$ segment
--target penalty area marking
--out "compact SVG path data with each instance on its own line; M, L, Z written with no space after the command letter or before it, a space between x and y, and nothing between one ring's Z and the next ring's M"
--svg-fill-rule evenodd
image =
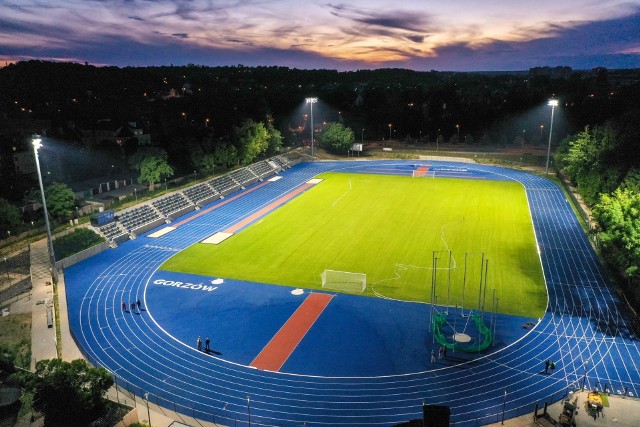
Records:
M219 244L233 235L233 233L217 232L215 234L209 237L202 241L201 242L201 243L210 244L215 244L215 245Z
M149 235L148 236L148 237L153 238L158 238L166 234L175 230L175 227L165 227Z

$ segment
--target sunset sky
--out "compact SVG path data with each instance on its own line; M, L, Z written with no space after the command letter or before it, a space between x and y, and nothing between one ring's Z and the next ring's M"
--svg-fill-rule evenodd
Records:
M356 0L342 3L322 0L1 0L0 5L0 65L19 60L36 59L122 66L168 65L278 65L306 69L323 68L343 70L398 67L419 70L481 71L486 70L525 70L531 67L567 65L577 69L588 69L598 66L613 68L640 68L640 0L539 0L526 2L517 0Z

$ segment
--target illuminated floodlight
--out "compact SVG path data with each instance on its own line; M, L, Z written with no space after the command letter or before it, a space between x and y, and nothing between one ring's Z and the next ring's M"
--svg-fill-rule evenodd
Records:
M311 155L313 158L314 154L314 131L313 110L313 104L317 103L318 99L317 97L307 97L305 100L307 104L310 104L310 113L311 123L310 121L311 129Z
M552 99L548 101L548 106L554 107L558 106L558 100L556 99Z

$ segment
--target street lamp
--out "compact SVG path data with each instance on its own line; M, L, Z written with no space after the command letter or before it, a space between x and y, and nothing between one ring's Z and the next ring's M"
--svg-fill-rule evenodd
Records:
M442 129L438 129L437 131L436 144L436 151L439 151L439 140L440 130Z
M554 99L552 99L548 101L548 105L552 107L551 114L551 120L549 134L548 149L547 154L546 165L545 174L548 175L549 167L550 154L553 125L554 111L556 106L558 106L558 100Z
M57 276L55 266L55 256L48 214L40 166L38 153L38 149L42 146L40 135L34 134L32 137L32 144L34 148L34 152L40 189L44 213L45 224L49 248L50 266L53 278L57 281Z
M363 145L363 137L365 128L364 130L364 127L361 131L361 142Z
M197 181L197 171L194 170L194 181Z
M388 124L389 130L389 140L393 139L392 138L392 124L390 123Z
M7 281L10 281L10 278L8 270L7 258L5 257L4 256L5 269L6 271Z
M458 143L460 143L460 125L458 124L456 124L457 133Z
M311 155L313 158L314 154L314 133L313 112L313 104L318 102L318 98L314 97L309 97L307 98L306 99L306 104L310 104L311 130Z
M147 392L143 394L146 401L146 404L148 413L148 417L149 425L151 426L150 412L149 407L149 393Z

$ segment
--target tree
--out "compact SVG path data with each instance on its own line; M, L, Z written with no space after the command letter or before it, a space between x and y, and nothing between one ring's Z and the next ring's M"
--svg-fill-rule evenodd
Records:
M166 159L153 155L151 155L143 159L140 165L140 175L138 179L139 182L148 182L150 190L154 191L154 185L159 182L163 178L167 178L174 175L173 168L169 165Z
M21 226L22 222L21 215L19 211L15 206L5 199L0 198L0 231L2 232L2 236L6 236L8 231L12 231L12 229L16 235L15 231Z
M611 162L618 144L614 129L609 125L595 127L591 129L587 127L573 138L567 141L569 146L566 155L559 156L561 163L571 180L577 184L578 190L588 204L593 205L598 199L599 193L608 193L617 188L622 174L618 166Z
M352 130L343 126L341 123L330 123L322 132L319 138L320 146L330 152L337 154L346 154L353 144L354 140L354 135Z
M236 144L239 154L239 161L243 164L250 164L262 153L266 151L269 146L269 133L263 123L256 123L249 119L247 119L240 128L235 128L235 136Z
M168 158L168 154L164 149L156 147L146 147L139 149L131 156L130 156L128 161L130 169L139 171L142 163L145 158L152 156L158 157L167 160Z
M45 426L61 426L78 427L88 425L103 413L105 406L104 395L114 382L112 376L103 368L92 368L84 359L78 359L71 362L67 362L59 359L37 361L35 374L27 386L34 394L34 408L45 415Z
M67 218L72 215L75 205L75 195L72 189L65 184L61 183L53 183L45 188L45 195L48 212L52 217L60 219Z
M613 265L622 271L630 282L640 277L640 194L627 188L618 189L611 194L602 195L599 203L595 205L592 212L600 227L599 234L600 242L603 248L603 254Z
M268 144L267 153L269 156L273 155L278 154L283 144L283 138L281 134L278 130L274 128L270 121L267 126L268 138Z
M219 164L228 167L234 165L238 162L238 151L235 146L228 144L217 144L214 150L214 156L215 164Z

